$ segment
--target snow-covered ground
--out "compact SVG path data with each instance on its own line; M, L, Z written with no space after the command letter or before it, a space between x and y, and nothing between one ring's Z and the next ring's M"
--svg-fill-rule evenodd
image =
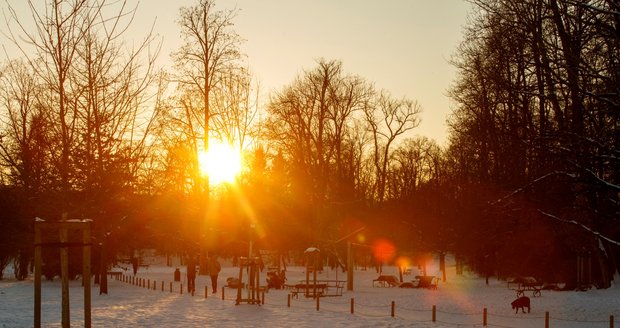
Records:
M180 292L180 284L187 286L183 266L181 282L174 282L172 294L168 287L173 278L174 267L152 265L139 271L138 277L157 283L157 290L144 288L114 279L109 280L109 294L99 295L99 286L92 286L92 327L264 327L409 327L483 327L483 310L487 308L487 326L492 327L544 327L545 311L549 313L550 327L610 327L610 316L620 317L620 287L616 286L609 289L578 292L543 291L540 297L530 297L532 305L531 313L515 313L510 304L516 297L515 291L508 288L506 282L493 280L487 286L483 279L471 275L455 276L453 268L449 269L447 282L440 282L437 290L373 287L371 281L379 275L373 270L355 272L354 291L344 291L342 296L320 298L318 311L316 300L300 295L298 299L292 298L288 307L288 290L268 290L263 305L235 304L236 290L225 288L223 301L221 289L228 277L238 276L240 269L224 264L219 280L218 293L205 295L205 286L210 286L210 279L202 275L197 278L197 293L193 296ZM33 327L34 289L32 280L21 281L3 280L0 284L0 327ZM54 281L44 281L42 288L42 322L44 327L61 327L61 301L60 280ZM83 326L83 290L79 281L71 281L71 326ZM305 278L304 267L289 267L287 274L289 283ZM325 270L318 278L346 280L346 273ZM383 274L397 274L396 268L386 267ZM436 322L432 321L432 307L436 306ZM354 313L350 314L353 299ZM392 302L394 302L394 316L392 316ZM409 274L404 280L414 279ZM261 283L266 279L262 272ZM164 280L164 291L160 290Z

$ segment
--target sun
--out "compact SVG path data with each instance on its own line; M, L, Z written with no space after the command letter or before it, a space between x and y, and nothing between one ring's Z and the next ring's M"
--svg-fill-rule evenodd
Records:
M231 183L235 181L237 175L240 173L242 165L241 152L231 145L219 142L211 142L207 152L201 151L198 155L199 168L202 174L208 176L210 184L216 185L226 183Z

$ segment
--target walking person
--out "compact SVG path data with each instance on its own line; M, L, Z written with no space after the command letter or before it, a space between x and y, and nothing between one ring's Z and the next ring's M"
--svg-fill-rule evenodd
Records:
M221 266L219 262L217 260L216 256L210 256L208 260L208 264L207 268L209 276L210 276L212 288L212 292L214 295L217 291L217 281L219 273L221 270Z
M188 258L187 263L187 269L188 289L188 293L191 293L192 297L194 295L195 289L196 267L196 260L194 256L192 255L191 254Z

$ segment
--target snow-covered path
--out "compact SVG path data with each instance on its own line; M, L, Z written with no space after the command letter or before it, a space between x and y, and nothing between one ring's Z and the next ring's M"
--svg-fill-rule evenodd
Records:
M550 327L609 327L610 315L620 316L620 288L615 287L605 290L592 290L585 292L567 292L543 291L542 297L531 297L532 311L528 314L515 314L509 304L515 297L515 292L507 288L506 283L494 280L487 286L481 278L462 276L449 276L446 283L440 282L438 290L372 287L372 281L378 274L373 271L356 271L354 291L345 291L342 297L321 297L318 312L316 301L310 298L291 299L289 308L287 290L271 290L266 293L264 305L235 304L235 290L225 288L224 301L221 293L204 295L205 287L210 284L208 277L198 276L197 281L197 293L193 296L186 293L180 294L180 283L186 285L185 280L173 283L173 293L168 290L173 277L174 267L152 266L136 275L150 282L157 281L157 290L144 288L114 279L109 280L109 295L99 295L98 286L92 288L92 327L233 327L256 326L313 328L322 325L332 327L467 327L481 327L483 323L483 308L487 309L487 323L489 327L544 327L545 312L549 312ZM33 284L31 280L19 281L0 281L0 327L33 327ZM44 282L42 290L42 321L44 327L60 327L60 281ZM73 281L71 287L71 326L83 326L83 296L79 281ZM291 267L287 274L289 282L304 279L303 267ZM220 289L227 277L238 276L238 268L224 267L219 279ZM345 279L345 274L332 271L321 274L322 279ZM436 322L432 322L433 304L436 308ZM387 274L396 273L396 268L385 268ZM354 304L354 314L350 314L352 299ZM394 317L392 317L392 302L394 302ZM160 290L164 280L164 291Z

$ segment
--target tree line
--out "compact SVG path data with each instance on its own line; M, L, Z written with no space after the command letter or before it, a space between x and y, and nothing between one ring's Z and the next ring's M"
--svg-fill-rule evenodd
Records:
M132 253L133 249L152 247L166 253L180 253L200 247L228 255L244 254L249 239L261 248L279 251L302 250L313 244L337 254L344 246L335 242L365 226L353 239L361 244L384 238L396 244L399 254L414 257L430 252L454 255L479 273L504 277L525 274L578 285L586 282L576 259L588 259L588 281L606 288L617 265L618 245L618 88L618 5L611 1L477 0L452 63L459 73L448 93L456 105L449 119L450 143L445 147L415 133L423 106L414 99L396 97L362 77L346 71L343 62L321 58L261 103L260 90L239 48L243 41L233 28L237 10L220 10L214 0L198 0L194 5L181 8L178 21L184 44L172 55L174 67L159 71L154 64L160 45L153 30L133 49L120 41L140 8L128 8L126 1L114 2L84 0L47 2L44 10L30 2L35 32L9 6L8 37L21 50L21 59L6 61L0 68L0 170L3 233L0 269L15 259L23 278L32 255L32 224L35 216L50 220L85 217L93 221L94 239L109 246L108 256ZM244 155L247 165L234 186L213 186L199 171L198 152L209 148L209 139L234 143Z
M453 196L459 212L472 214L461 221L467 228L457 241L468 252L477 253L480 270L495 273L538 271L549 279L571 282L572 287L590 283L603 287L609 287L611 277L618 267L618 255L619 145L620 86L619 82L620 8L616 1L560 1L556 0L500 1L474 0L475 9L453 61L459 72L449 94L458 104L450 118L451 137L448 158L452 159L456 191Z

